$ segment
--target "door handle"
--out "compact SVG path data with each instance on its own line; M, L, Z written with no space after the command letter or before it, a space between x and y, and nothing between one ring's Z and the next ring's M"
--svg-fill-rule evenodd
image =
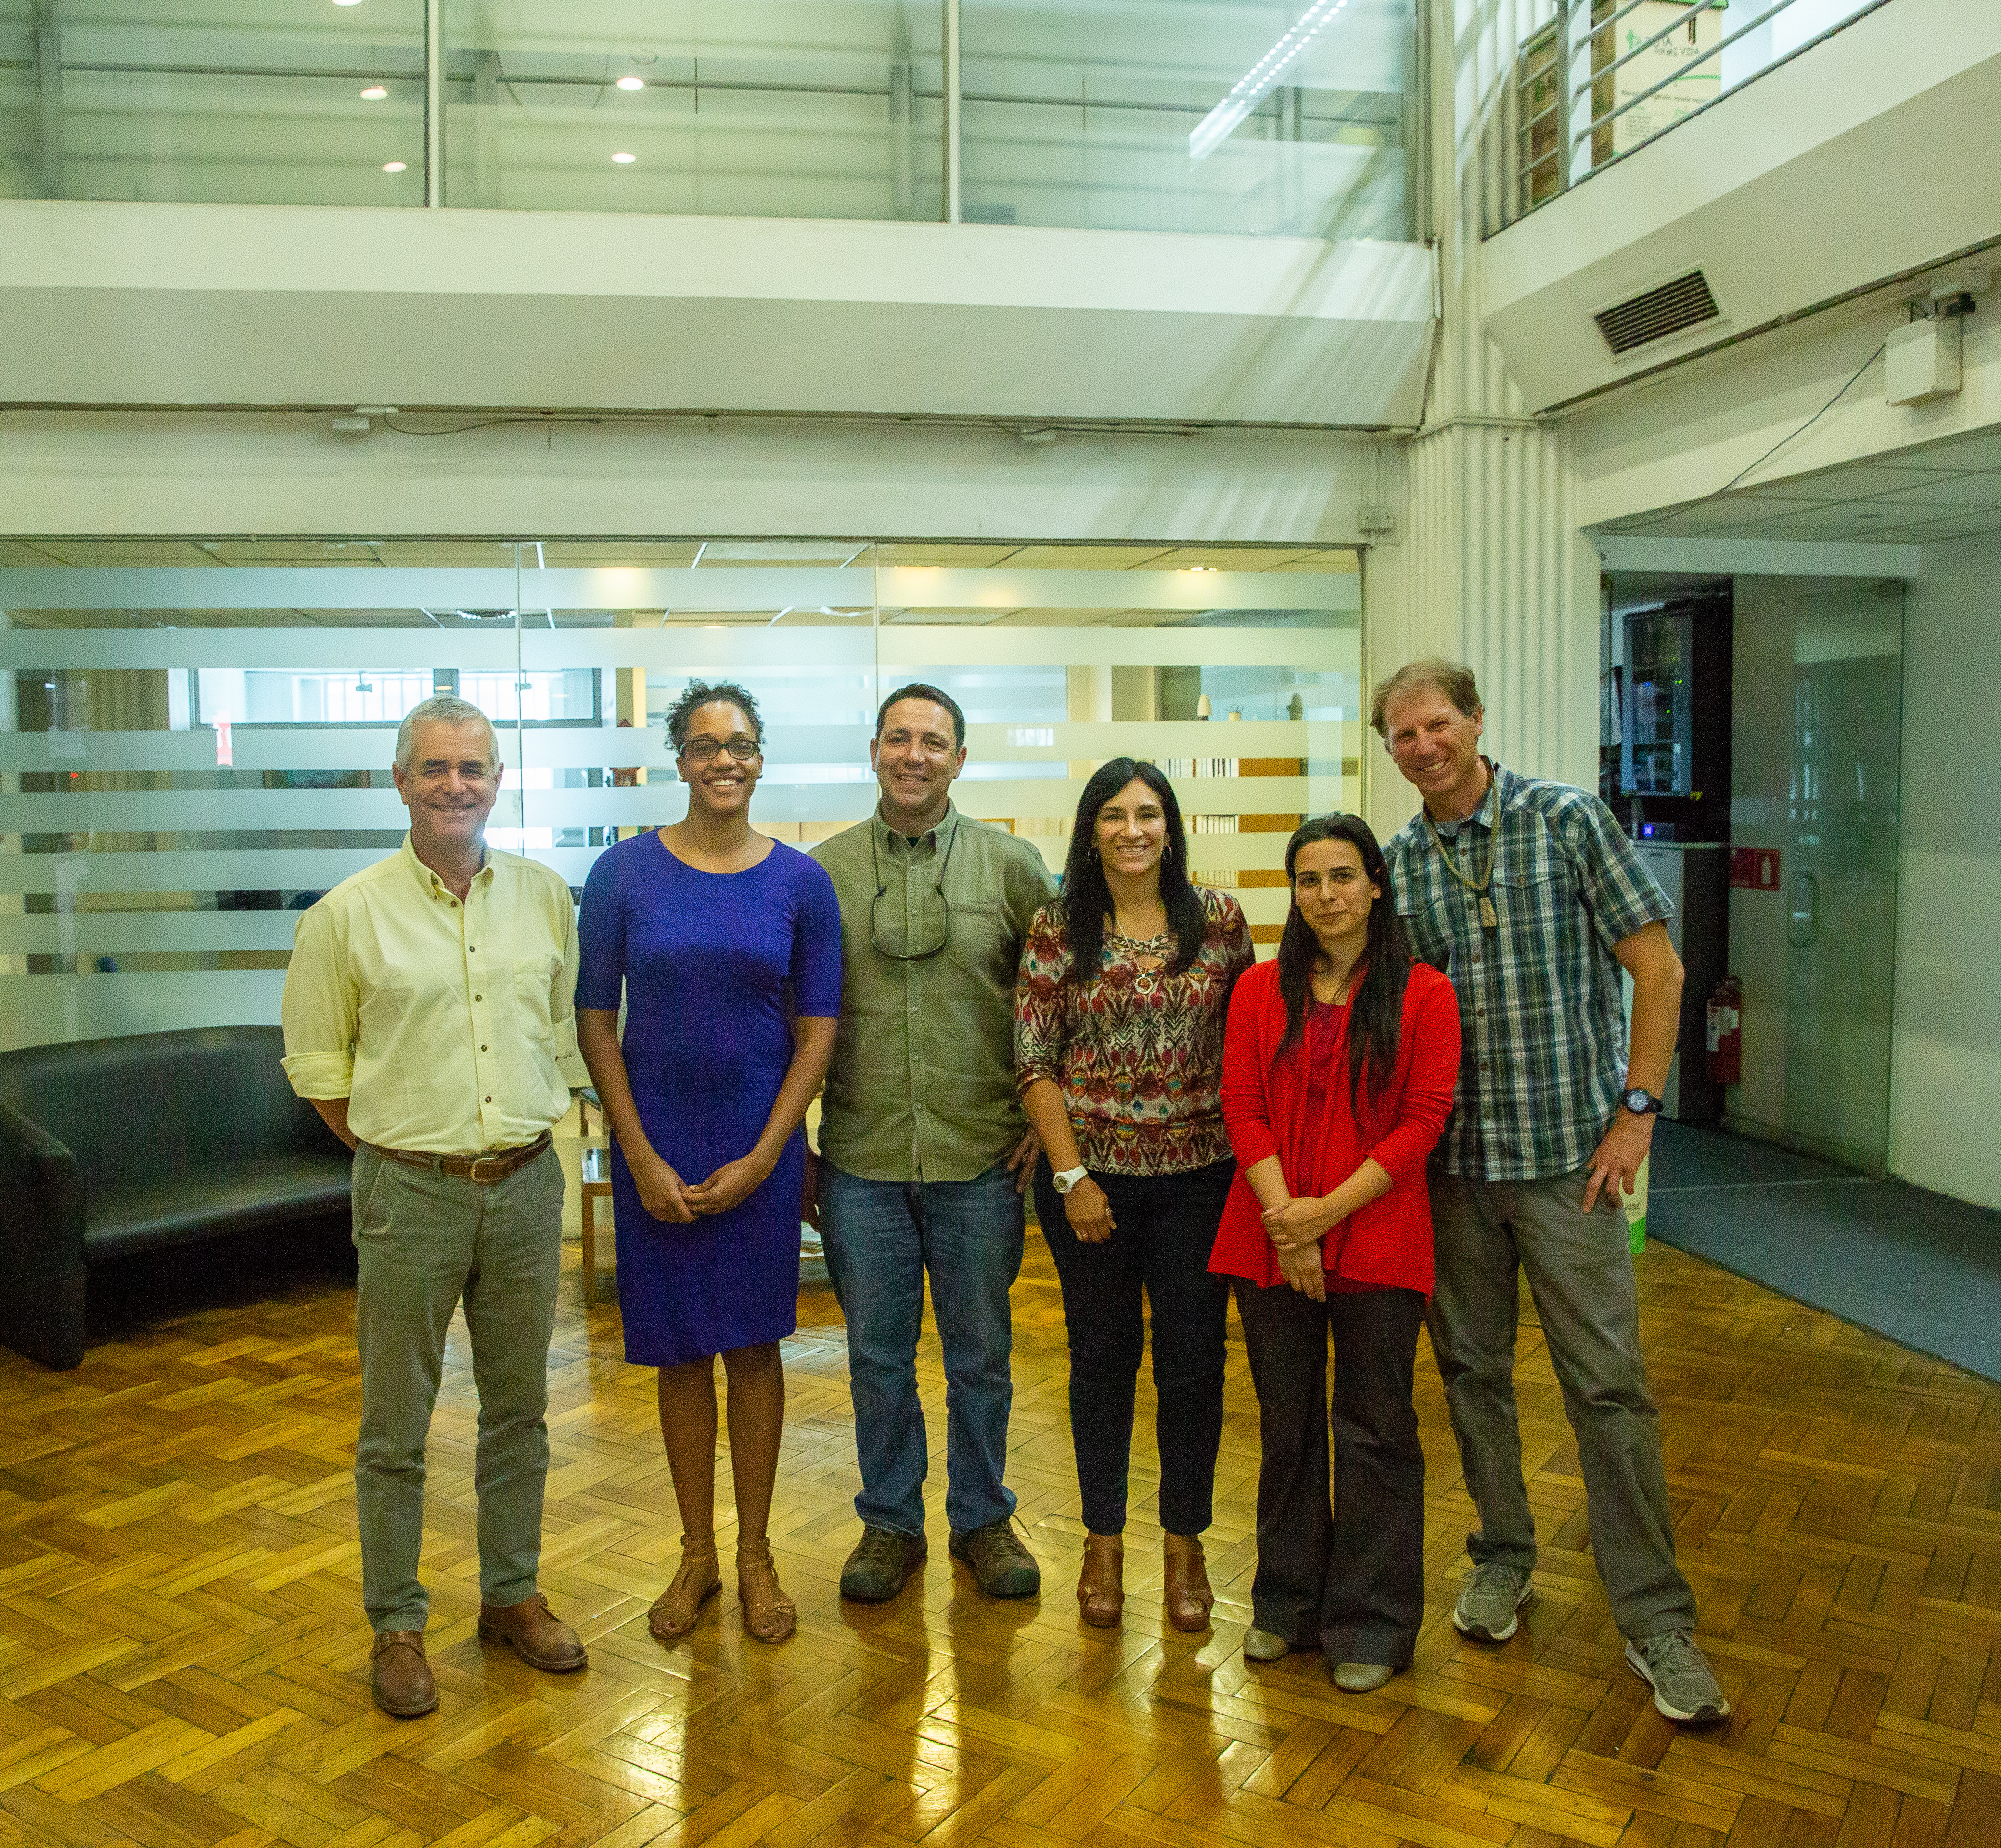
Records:
M1818 883L1814 874L1801 872L1795 873L1791 880L1787 931L1787 940L1791 947L1804 948L1812 944L1818 934Z

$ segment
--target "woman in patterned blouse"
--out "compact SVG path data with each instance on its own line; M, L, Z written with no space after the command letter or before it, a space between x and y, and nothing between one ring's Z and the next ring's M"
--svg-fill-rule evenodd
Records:
M1209 1272L1208 1258L1235 1169L1219 1099L1223 1028L1230 989L1253 956L1244 913L1230 896L1191 884L1183 821L1171 783L1151 764L1120 757L1105 764L1086 784L1074 826L1062 896L1038 913L1022 952L1017 994L1017 1052L1025 1108L1046 1153L1035 1175L1036 1212L1061 1280L1070 1354L1070 1417L1087 1537L1077 1595L1086 1623L1115 1625L1122 1610L1122 1543L1137 1371L1146 1341L1141 1292L1151 1303L1165 1601L1170 1623L1185 1631L1206 1628L1213 1598L1202 1555L1222 1422L1226 1284Z

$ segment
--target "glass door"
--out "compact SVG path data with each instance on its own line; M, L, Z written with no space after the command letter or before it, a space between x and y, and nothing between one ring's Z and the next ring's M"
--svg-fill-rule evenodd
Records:
M1887 1161L1901 740L1902 586L1890 585L1801 597L1794 623L1789 814L1790 840L1781 882L1786 933L1786 1123L1794 1136L1836 1159L1880 1175Z

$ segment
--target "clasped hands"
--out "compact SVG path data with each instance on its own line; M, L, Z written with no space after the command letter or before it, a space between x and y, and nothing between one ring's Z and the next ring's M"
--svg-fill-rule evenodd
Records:
M1262 1213L1264 1225L1273 1246L1282 1275L1290 1287L1314 1301L1324 1301L1325 1282L1320 1248L1320 1241L1345 1217L1331 1198L1289 1199L1279 1206L1266 1208Z
M648 1159L628 1164L643 1208L654 1219L677 1224L692 1224L698 1217L720 1214L734 1208L768 1177L776 1163L764 1161L753 1153L724 1164L700 1183L688 1185L666 1161L654 1154Z

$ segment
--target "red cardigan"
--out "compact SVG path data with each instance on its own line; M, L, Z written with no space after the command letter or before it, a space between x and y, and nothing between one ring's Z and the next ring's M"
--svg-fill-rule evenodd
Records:
M1369 1122L1358 1125L1349 1102L1346 1006L1342 1008L1323 1121L1305 1121L1307 1076L1301 1045L1273 1063L1286 1023L1275 962L1263 962L1241 976L1231 997L1226 1029L1221 1097L1225 1124L1239 1167L1223 1212L1209 1269L1271 1288L1283 1280L1244 1170L1275 1154L1296 1197L1324 1196L1372 1156L1392 1175L1392 1190L1335 1227L1321 1242L1323 1264L1329 1273L1359 1285L1431 1290L1433 1281L1432 1228L1425 1173L1427 1156L1441 1134L1451 1108L1462 1047L1458 1004L1450 980L1425 964L1413 963L1405 991L1397 1054L1390 1084L1373 1110L1362 1104Z

